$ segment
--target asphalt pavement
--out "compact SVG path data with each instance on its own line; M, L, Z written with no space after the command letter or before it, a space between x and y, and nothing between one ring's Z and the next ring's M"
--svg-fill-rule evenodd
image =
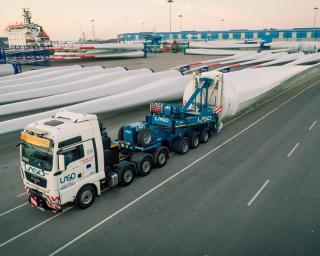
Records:
M129 187L106 190L90 209L69 208L60 214L39 211L25 204L22 183L19 174L18 150L10 149L18 140L18 133L13 133L1 137L0 153L1 157L0 170L0 255L200 255L320 255L320 210L319 205L320 187L317 183L320 179L320 86L319 73L312 76L291 80L295 87L226 125L220 134L213 136L209 142L183 156L173 155L163 169L155 169L148 177L138 178ZM123 116L101 117L113 136L123 121L129 122L142 118L146 110L143 108L130 111Z
M78 65L80 64L86 66L103 66L107 68L115 67L124 66L130 69L150 68L156 71L162 71L172 67L175 67L180 65L219 58L224 56L216 56L194 55L186 55L182 53L150 53L147 58L118 59L93 59L70 60L58 61L52 61L51 64L53 66ZM34 69L44 68L46 67L32 66L27 66L23 66L23 71Z

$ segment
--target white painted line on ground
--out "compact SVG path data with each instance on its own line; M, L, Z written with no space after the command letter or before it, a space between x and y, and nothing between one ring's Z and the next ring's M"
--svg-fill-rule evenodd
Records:
M291 156L298 147L299 147L300 143L298 142L292 149L287 156L289 159Z
M17 198L24 196L25 194L25 192L22 193L16 196L19 197Z
M12 242L22 236L43 225L48 222L56 218L62 214L68 211L74 207L70 207L68 208L67 208L62 212L59 213L52 217L51 217L44 221L34 226L19 234L4 242L0 244L0 248Z
M28 202L24 203L15 207L0 214L0 217L2 217L13 211L22 207L28 204Z
M271 180L267 180L257 192L248 203L247 205L249 206L253 205L252 204L261 193L266 187L269 183L270 181Z
M317 122L317 120L315 120L309 128L309 131L311 131L316 124Z
M52 220L66 212L75 207L72 206L67 208L66 209L52 217L51 217L44 221L36 225L21 233L6 241L1 244L0 243L0 248L6 245L22 236L30 232L46 223ZM101 193L102 193L110 189L108 188L106 188L101 191ZM28 204L28 203L29 202L25 203Z
M299 95L306 91L318 83L317 82L304 89L297 94L290 98L286 101L263 116L247 127L230 138L204 155L173 175L168 178L159 184L132 201L115 212L93 226L84 232L57 249L53 252L48 255L52 256L56 255L88 234L110 220L124 211L131 206L135 204L170 181L190 168L225 145L232 141L263 120L279 109L287 104Z

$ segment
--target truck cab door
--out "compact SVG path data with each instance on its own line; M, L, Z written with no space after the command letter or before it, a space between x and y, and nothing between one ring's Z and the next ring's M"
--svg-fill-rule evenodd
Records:
M96 151L92 140L88 140L88 141L83 142L84 152L84 157L81 161L83 166L83 178L86 179L93 176L93 175L98 174L98 171L96 162L97 160Z
M61 204L68 202L73 201L74 190L76 189L77 183L78 185L82 178L83 180L84 166L81 161L85 158L84 148L84 144L80 144L74 146L63 148L59 155L59 170L63 170L57 181L61 200Z

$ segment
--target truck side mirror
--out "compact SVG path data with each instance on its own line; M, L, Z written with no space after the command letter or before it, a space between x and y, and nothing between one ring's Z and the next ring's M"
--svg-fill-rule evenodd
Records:
M18 147L23 143L21 142L18 143L12 147L12 150L16 149Z
M58 168L60 172L65 171L65 159L64 154L58 154Z

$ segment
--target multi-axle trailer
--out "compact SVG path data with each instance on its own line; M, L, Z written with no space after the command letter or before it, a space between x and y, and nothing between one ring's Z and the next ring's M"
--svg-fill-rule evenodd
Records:
M50 118L30 124L25 128L21 135L21 172L29 202L35 207L60 211L63 205L74 202L81 208L88 208L104 188L118 185L127 186L133 181L135 175L144 176L148 175L153 167L163 167L167 162L171 151L184 155L189 149L198 147L200 143L206 143L212 134L217 132L221 129L220 115L222 111L222 98L223 82L221 73L213 77L207 77L199 75L194 77L194 93L183 105L154 102L150 104L150 113L146 115L146 120L122 126L119 131L118 139L112 140L97 119L96 115L79 114L63 111L59 112Z

